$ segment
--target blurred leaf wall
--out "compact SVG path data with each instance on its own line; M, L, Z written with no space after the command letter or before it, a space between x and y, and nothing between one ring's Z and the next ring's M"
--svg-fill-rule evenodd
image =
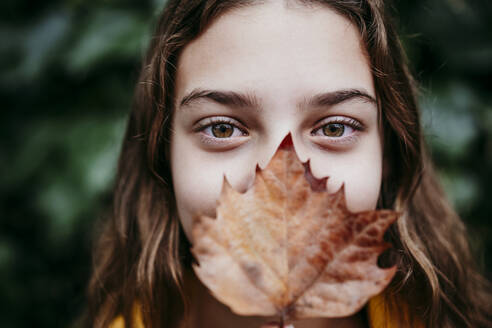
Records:
M7 0L0 3L0 95L2 102L0 129L0 313L1 327L70 327L85 304L85 289L90 271L90 248L95 221L104 214L108 207L117 158L139 66L150 36L151 27L163 5L161 0L96 0L18 1ZM398 11L402 37L413 70L422 87L421 100L425 132L446 191L467 224L473 246L490 280L492 269L492 225L490 221L492 187L492 82L492 1L438 0L394 1L394 7Z

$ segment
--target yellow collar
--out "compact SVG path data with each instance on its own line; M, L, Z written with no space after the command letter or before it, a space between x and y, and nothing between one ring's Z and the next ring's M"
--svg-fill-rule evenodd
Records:
M384 299L382 294L374 297L367 303L367 309L369 324L369 328L396 328L400 326L397 320L387 309ZM135 325L136 328L144 328L138 304L135 303L134 312L136 320ZM125 328L123 316L120 315L110 324L109 328ZM403 303L398 306L401 310L400 317L404 319L408 319L407 322L410 322L408 306ZM419 324L413 327L419 328L423 328L424 324Z

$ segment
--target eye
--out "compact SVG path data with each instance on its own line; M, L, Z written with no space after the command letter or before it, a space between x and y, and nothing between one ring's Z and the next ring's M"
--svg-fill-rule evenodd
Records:
M364 129L362 124L356 120L352 118L340 117L332 117L327 120L324 120L319 124L317 128L312 131L312 135L323 136L337 138L346 136L351 134L356 131L360 131Z
M225 138L229 137L233 134L234 130L234 128L231 124L221 123L219 124L215 124L211 126L211 130L214 137L221 138Z
M360 131L364 131L365 127L358 121L352 118L344 117L340 117L331 117L322 121L311 133L312 136L316 137L317 142L325 144L347 146L356 143Z
M336 123L330 123L323 126L322 129L323 134L330 137L340 137L344 134L345 130L345 126L344 124ZM349 131L352 128L348 127Z
M206 119L199 123L195 131L199 131L206 135L206 138L217 139L227 139L233 137L243 136L248 135L247 133L240 123L232 119L224 117L215 117Z

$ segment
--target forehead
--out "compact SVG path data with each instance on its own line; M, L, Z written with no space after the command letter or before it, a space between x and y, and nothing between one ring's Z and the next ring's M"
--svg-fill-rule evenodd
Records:
M283 98L302 97L308 92L323 90L328 91L339 89L360 88L374 96L372 77L360 40L359 32L350 21L325 6L286 6L283 1L272 1L265 4L249 6L227 12L214 21L199 37L188 44L180 55L176 80L176 98L196 88L250 90L264 99L274 94Z

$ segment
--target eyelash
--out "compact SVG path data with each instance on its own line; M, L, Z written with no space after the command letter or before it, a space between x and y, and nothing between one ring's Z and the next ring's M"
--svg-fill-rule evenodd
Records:
M313 130L311 134L313 137L315 132L321 130L325 126L329 124L341 124L354 130L354 135L337 137L321 136L325 139L329 139L331 143L349 143L358 137L357 133L365 130L364 125L358 121L352 118L335 117L328 121L325 121ZM194 130L194 132L201 132L210 127L220 124L228 124L242 132L244 136L248 134L245 128L238 127L238 121L224 117L216 117L214 118L210 118L204 122L199 122L197 127ZM228 142L227 140L233 137L221 138L214 137L203 133L201 136L203 142L207 144L223 144Z
M321 124L311 132L311 135L314 135L315 131L321 130L324 127L330 124L340 124L346 127L348 127L354 130L355 131L362 131L364 130L364 126L358 121L352 118L335 117L327 121L323 120ZM330 138L341 139L345 137L333 137L325 136L324 137Z
M206 129L215 125L222 124L227 124L231 125L235 129L237 129L243 133L243 136L248 135L245 129L238 127L238 121L229 118L223 117L216 117L203 120L206 122L199 122L197 127L194 130L194 132L200 132ZM212 145L216 145L221 144L223 145L231 142L226 139L231 139L231 137L225 138L219 138L208 135L201 133L200 136L203 143Z

